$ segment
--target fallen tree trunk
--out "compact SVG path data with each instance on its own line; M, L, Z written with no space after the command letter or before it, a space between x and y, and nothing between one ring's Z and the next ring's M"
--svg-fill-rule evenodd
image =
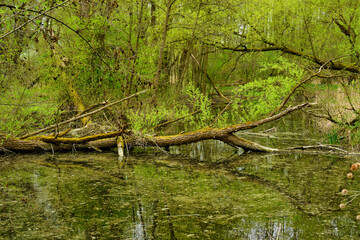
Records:
M192 143L200 141L212 139L222 141L234 147L240 147L246 150L268 152L282 151L276 148L270 148L247 140L237 136L233 133L243 130L251 129L263 124L276 120L294 111L313 105L314 104L304 103L287 109L273 116L257 121L238 124L221 128L205 128L191 132L182 134L165 136L147 136L127 135L120 131L105 134L101 134L79 138L68 138L52 136L38 136L28 139L8 138L4 136L0 136L0 151L26 152L53 151L86 150L105 150L117 147L117 136L122 136L125 144L130 147L139 146L147 146L166 147Z

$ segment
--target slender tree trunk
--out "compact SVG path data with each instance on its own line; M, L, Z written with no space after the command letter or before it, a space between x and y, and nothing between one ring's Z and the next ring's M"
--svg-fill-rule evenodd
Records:
M138 21L136 36L136 40L135 45L133 49L133 53L131 58L131 62L129 63L130 73L130 77L128 82L127 91L127 95L130 95L132 90L132 88L134 85L135 73L137 62L137 57L139 45L139 43L143 29L142 22L143 15L143 11L146 1L144 0L142 0L139 14Z
M170 17L171 9L172 5L174 4L176 0L168 0L167 4L167 8L166 13L164 25L162 36L162 40L159 51L158 60L155 78L154 77L153 85L155 90L155 94L153 96L153 100L156 102L157 95L159 90L159 86L160 78L162 67L162 63L165 49L166 43L167 34L168 30L168 26Z
M205 73L207 73L208 69L208 48L206 45L203 49L203 53L202 64L203 65L202 69L203 69ZM206 74L203 74L201 76L201 86L203 94L206 94L206 86L207 78Z
M200 16L200 12L202 7L202 2L200 2L198 8L197 14L191 37L187 42L186 46L183 51L180 61L179 74L179 82L178 87L179 89L182 87L184 78L186 73L186 70L188 66L188 62L190 54L192 54L193 45L197 28L199 16Z
M179 60L178 73L178 80L176 84L177 88L180 89L182 88L183 84L183 77L184 73L186 70L186 66L188 54L187 44L186 43L186 47L182 49Z
M130 66L132 65L132 59L135 54L134 52L135 52L132 47L132 42L133 24L133 8L131 5L129 8L129 24L128 43L128 66L131 68ZM125 95L129 94L131 86L132 76L132 71L128 74L127 75L126 80L124 83L124 95Z
M50 28L46 31L45 29L44 32L44 37L48 42L49 40L52 55L55 61L58 68L60 69L61 73L61 78L64 83L66 87L71 100L79 114L85 110L86 109L83 103L79 94L74 86L72 78L74 77L72 76L68 76L67 71L66 72L67 65L70 61L70 60L64 57L60 57L56 49L57 43L59 39L58 38L55 34L54 30ZM92 121L90 119L89 117L85 117L81 119L81 121L84 126Z
M150 11L151 19L150 25L153 27L155 26L156 22L156 15L155 17L156 6L153 0L151 0L150 3L151 7Z

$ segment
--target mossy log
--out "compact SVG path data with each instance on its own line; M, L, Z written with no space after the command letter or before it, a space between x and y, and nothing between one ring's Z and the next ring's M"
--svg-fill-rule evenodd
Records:
M150 146L165 147L192 143L210 139L219 140L236 147L240 147L246 150L269 152L281 151L279 149L266 147L239 137L234 134L236 132L251 129L263 124L276 120L296 110L312 105L313 104L305 103L287 109L273 116L257 121L238 124L221 128L205 128L191 132L182 134L165 136L147 136L127 135L122 132L116 132L94 135L81 138L69 138L50 136L37 136L30 139L7 138L0 136L1 145L0 152L6 150L16 152L31 151L29 152L48 151L56 151L83 150L103 150L117 147L117 141L116 137L121 135L124 139L125 144L131 147L138 146Z
M278 149L266 147L239 137L233 134L227 134L220 136L213 135L219 133L216 129L208 130L208 132L203 132L203 130L196 131L188 134L184 134L168 136L146 137L136 136L132 135L128 136L123 136L125 145L129 147L141 146L164 147L187 144L204 140L214 139L222 141L235 147L239 147L247 150L267 152L274 152L279 151ZM117 147L117 138L109 138L91 141L87 142L83 142L82 138L58 138L42 136L34 140L24 140L15 138L1 139L3 141L0 147L0 151L25 152L59 151L84 150L106 150ZM97 138L99 135L92 135L85 138Z

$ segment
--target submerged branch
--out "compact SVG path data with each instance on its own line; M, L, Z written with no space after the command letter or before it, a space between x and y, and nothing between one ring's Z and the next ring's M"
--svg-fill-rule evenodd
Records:
M276 152L280 151L280 150L276 148L272 148L260 145L260 144L250 141L240 137L233 134L228 134L220 138L220 140L232 146L236 147L240 147L246 150L249 150L263 152Z
M349 152L343 149L338 146L334 145L329 145L319 144L317 145L303 146L287 148L289 150L299 150L316 149L328 149L326 150L336 151L344 153L348 153Z

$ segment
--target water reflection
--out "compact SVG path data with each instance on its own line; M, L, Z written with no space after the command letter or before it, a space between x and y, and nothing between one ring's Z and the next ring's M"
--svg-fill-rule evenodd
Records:
M21 155L2 160L0 167L0 219L1 229L0 236L5 239L315 239L354 239L359 236L358 223L354 221L359 202L352 207L354 211L338 211L338 205L345 198L339 194L342 188L349 187L355 190L359 188L357 181L350 181L344 177L351 159L333 156L276 154L248 154L238 155L234 150L221 143L211 141L170 149L170 154L144 151L119 158L116 153L86 154L56 154L53 158L49 155Z

